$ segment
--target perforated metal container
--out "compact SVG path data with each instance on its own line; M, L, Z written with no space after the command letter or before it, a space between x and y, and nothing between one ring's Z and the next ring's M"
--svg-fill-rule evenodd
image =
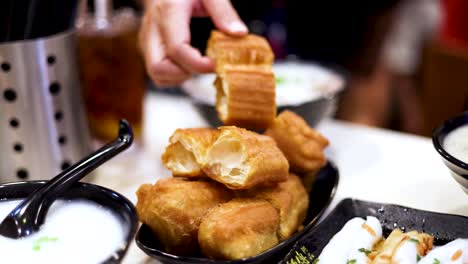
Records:
M12 42L0 44L0 182L8 182L20 180L30 180L49 179L90 152L90 144L87 125L81 97L78 74L75 35L74 30L40 39Z

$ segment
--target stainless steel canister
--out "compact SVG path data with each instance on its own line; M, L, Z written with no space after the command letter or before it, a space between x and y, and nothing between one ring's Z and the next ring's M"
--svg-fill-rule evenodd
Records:
M90 149L90 143L80 89L77 64L75 31L70 31L48 37L32 40L9 42L0 44L0 182L8 182L22 180L31 180L48 179L89 153Z

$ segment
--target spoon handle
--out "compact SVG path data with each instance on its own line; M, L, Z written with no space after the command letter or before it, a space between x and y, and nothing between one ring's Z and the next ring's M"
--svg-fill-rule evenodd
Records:
M38 199L35 201L42 201L42 205L38 208L45 206L48 208L55 200L59 196L65 191L69 189L72 185L80 180L85 176L102 164L128 148L132 144L133 138L133 134L131 128L126 120L121 120L119 124L119 133L118 138L102 147L96 151L70 167L56 176L46 185L35 193L35 195L43 197L45 199ZM38 217L44 218L45 216L44 210L38 210Z
M35 231L43 224L49 208L56 199L73 185L100 165L129 147L133 141L133 133L131 128L126 120L121 120L119 124L119 133L118 138L102 147L96 151L51 179L48 183L38 189L16 207L5 219L0 226L0 234L11 237L19 237L17 235L12 234L12 236L8 235L3 227L7 226L6 222L12 221L17 227L24 230L16 230L15 232L24 233L19 235L20 236L26 236Z

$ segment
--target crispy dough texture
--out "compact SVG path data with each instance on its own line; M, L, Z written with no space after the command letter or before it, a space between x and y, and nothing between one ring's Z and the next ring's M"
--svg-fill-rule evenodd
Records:
M266 130L265 134L273 138L290 163L291 169L292 171L299 172L316 171L326 164L326 158L323 152L323 150L329 143L327 139L322 136L319 132L309 127L305 120L301 117L293 112L287 110L280 113L276 118L271 126Z
M262 65L266 67L270 67L270 70L274 59L274 55L270 46L266 40L262 37L252 34L242 37L235 37L227 35L219 31L212 31L207 44L206 56L216 61L216 72L219 73L223 72L225 65L249 64L256 65Z
M290 174L286 182L281 182L272 186L262 186L239 193L238 195L257 199L263 199L271 203L276 208L279 213L280 219L280 223L278 231L278 236L281 241L287 239L299 229L305 219L309 203L309 197L298 175Z
M286 181L288 177L289 165L287 160L271 138L248 130L232 126L219 127L220 132L218 138L207 152L205 165L202 168L206 175L214 180L224 184L231 189L247 189L259 184L279 182Z
M379 245L376 256L371 256L373 259L371 263L374 264L392 264L392 258L402 243L410 239L414 239L419 241L417 244L417 251L420 256L425 256L431 248L432 250L434 237L428 234L424 233L420 233L416 231L412 231L407 233L403 233L400 229L394 229L391 233L383 243Z
M187 129L177 129L169 139L170 142L162 156L162 163L172 172L173 176L192 177L197 177L204 176L200 166L203 164L207 149L209 148L216 138L218 132L216 129L206 128L189 128Z
M233 125L250 129L259 130L265 130L271 123L276 115L276 105L275 80L272 68L274 57L272 50L267 41L262 37L250 34L243 37L232 37L218 31L212 31L210 38L208 42L206 55L216 61L216 68L217 78L214 83L217 92L216 99L216 110L221 121L226 125Z
M217 259L237 259L254 256L274 246L278 243L277 232L279 221L279 217L277 211L269 202L262 200L253 200L235 199L230 201L212 209L202 221L198 235L198 239L202 253L210 258Z
M220 120L226 125L234 125L251 129L264 130L272 123L276 115L275 77L271 70L267 70L254 66L234 66L232 67L226 67L225 71L215 80L215 86L217 90L216 103L216 107Z
M141 222L148 225L164 246L167 252L177 254L189 254L197 251L199 247L197 242L198 230L199 225L202 219L210 209L220 204L228 201L232 198L233 194L223 186L215 182L199 181L192 181L181 178L166 178L158 181L155 185L145 184L140 187L137 192L138 201L136 205L138 216Z

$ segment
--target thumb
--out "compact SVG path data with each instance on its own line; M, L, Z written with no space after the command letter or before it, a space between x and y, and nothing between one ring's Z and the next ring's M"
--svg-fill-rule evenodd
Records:
M236 11L229 0L203 0L204 7L207 12L213 21L213 22L218 29L228 34L238 36L242 36L248 33L248 29L239 17Z

